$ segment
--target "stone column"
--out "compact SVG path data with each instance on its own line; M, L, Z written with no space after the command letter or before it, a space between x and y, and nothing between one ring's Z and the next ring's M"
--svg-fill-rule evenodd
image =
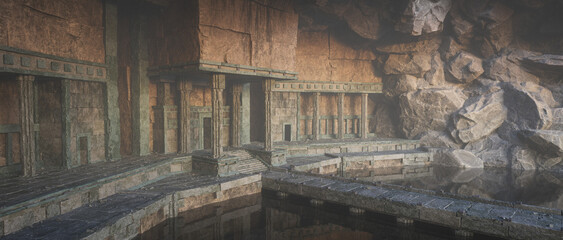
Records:
M35 149L34 127L35 123L34 116L34 94L33 83L36 77L27 75L20 75L18 77L20 92L20 120L21 128L20 137L21 155L22 159L24 176L32 176L36 174L35 159Z
M242 113L240 129L240 138L241 144L246 144L250 143L250 88L250 83L246 83L242 85L241 101L242 109Z
M191 150L191 141L192 137L190 133L190 106L189 102L190 94L192 90L192 83L186 80L177 82L180 93L180 140L179 138L180 152L183 153L189 153Z
M274 84L274 80L272 79L267 79L263 81L263 88L265 95L265 101L264 108L265 116L265 125L264 123L265 128L264 149L267 151L272 151L273 147L273 141L271 131L272 133L272 111L271 107L273 99L272 96L272 85Z
M241 101L242 85L239 83L234 83L232 86L232 97L231 120L231 146L236 147L240 147L240 129L241 123L240 119Z
M157 83L157 105L153 107L155 120L153 128L153 141L154 151L164 153L177 152L177 147L178 145L174 136L170 137L169 135L177 131L177 126L173 122L173 120L177 120L177 112L176 107L174 104L174 96L172 92L172 83L162 80Z
M105 155L107 160L117 160L121 158L120 151L120 115L118 103L118 74L117 51L117 19L118 13L116 1L104 1L104 25L105 51L105 59L107 67L107 81L104 88L105 112Z
M345 130L344 117L343 107L344 105L344 99L345 93L338 93L338 135L338 139L343 139L344 137Z
M367 111L368 93L362 93L361 96L361 115L360 126L361 138L363 139L367 138L368 132L368 126Z
M130 24L131 34L132 63L131 72L131 96L132 124L132 150L134 155L142 156L149 154L150 109L149 108L149 78L147 74L148 62L148 51L146 39L147 15L143 13L142 6L134 6L136 12Z
M319 128L320 130L319 123L319 102L321 93L320 92L316 92L314 93L313 108L313 120L312 124L313 136L313 140L319 140Z
M212 157L217 159L222 156L222 124L223 120L222 113L223 99L222 95L225 87L225 75L221 74L214 74L211 79L212 97L212 153Z
M71 142L72 141L71 136L71 130L70 107L70 79L61 79L61 104L62 126L62 135L61 139L62 143L62 155L63 161L66 165L66 168L69 169L73 167L72 161Z

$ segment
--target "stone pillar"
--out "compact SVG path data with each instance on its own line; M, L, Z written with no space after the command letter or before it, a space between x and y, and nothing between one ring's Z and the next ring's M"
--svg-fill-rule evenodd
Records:
M148 62L148 52L146 39L147 15L142 13L141 6L135 6L133 11L137 11L130 24L131 34L132 63L131 72L131 96L132 124L132 150L134 155L142 156L149 154L150 115L149 102L149 79L147 74Z
M320 92L316 92L314 93L313 106L313 120L312 124L313 136L313 140L319 140L319 128L320 130L319 123L319 102L321 93Z
M66 165L66 168L69 169L73 167L72 161L71 142L72 141L71 136L71 130L70 107L70 79L62 79L61 82L61 104L62 126L62 138L61 136L62 144L62 155L63 161Z
M105 51L105 59L107 67L107 81L104 88L105 112L105 155L107 160L117 160L121 158L120 151L120 116L118 102L118 74L117 51L117 19L118 13L116 1L104 1L104 25Z
M191 141L192 137L190 133L190 106L189 102L190 94L192 90L192 83L186 80L177 82L180 93L180 120L179 118L180 124L180 136L179 140L180 150L181 153L189 153L191 150Z
M241 145L240 136L240 128L241 124L240 120L241 110L241 101L242 85L239 83L234 83L232 86L232 97L231 120L231 135L230 133L231 141L231 146L235 147L239 147Z
M171 82L162 81L162 80L157 83L157 104L154 108L153 106L155 119L153 129L153 144L155 152L166 153L177 152L178 148L177 137L176 133L177 129L177 109L174 102L174 96L172 92L172 86Z
M220 158L222 155L222 124L223 120L222 113L223 100L222 96L225 85L225 75L221 74L214 74L211 79L212 97L212 153L212 157L216 159Z
M241 101L242 109L242 113L240 129L240 140L242 145L245 144L249 144L250 142L250 87L250 83L246 83L242 85Z
M274 80L272 79L267 79L263 81L263 88L265 95L265 101L264 108L265 116L265 125L264 123L265 128L264 149L267 151L272 151L273 147L272 130L272 100L273 102L272 93L272 85L274 84Z
M344 137L345 130L344 117L343 107L344 105L344 99L345 93L338 93L338 139L343 139Z
M368 93L362 93L361 96L361 115L360 126L361 138L363 139L367 138L368 132L368 126L367 111Z
M20 137L21 155L22 159L24 176L32 176L36 174L35 159L35 136L34 130L35 126L34 113L34 94L33 83L36 77L27 75L20 75L18 77L20 93L20 120L21 128Z

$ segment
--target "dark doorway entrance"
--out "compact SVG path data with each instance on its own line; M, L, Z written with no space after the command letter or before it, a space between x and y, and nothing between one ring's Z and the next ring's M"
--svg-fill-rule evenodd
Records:
M284 132L283 130L284 136L284 141L291 141L291 125L289 124L285 124L284 127Z
M212 142L211 144L212 133L211 129L212 125L211 118L207 117L205 118L203 118L203 148L206 149L211 149L211 148Z

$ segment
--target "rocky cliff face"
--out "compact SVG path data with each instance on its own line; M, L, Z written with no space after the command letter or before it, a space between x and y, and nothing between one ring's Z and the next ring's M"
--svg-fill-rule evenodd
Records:
M375 112L389 117L377 117L382 128L377 128L379 136L406 137L412 139L422 139L426 146L435 150L441 164L462 166L509 167L517 169L529 169L561 167L563 156L563 135L561 120L563 116L563 12L563 1L520 0L516 1L492 0L351 0L347 1L331 0L299 0L296 7L300 16L300 31L313 29L317 26L337 26L365 40L362 46L369 46L374 54L373 61L374 73L380 75L384 84L384 97L378 98L380 104Z

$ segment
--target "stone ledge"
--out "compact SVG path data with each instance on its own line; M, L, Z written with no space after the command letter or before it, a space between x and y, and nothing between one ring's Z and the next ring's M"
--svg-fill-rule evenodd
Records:
M527 239L540 237L544 239L560 239L562 232L563 216L520 209L484 203L474 202L452 198L440 197L427 194L394 189L388 189L383 187L363 184L360 188L356 183L307 175L272 172L263 175L263 185L265 189L284 192L321 200L329 201L400 217L407 217L415 220L427 222L457 229L479 232L486 234L515 239ZM531 230L522 236L522 229ZM349 184L350 191L346 191L345 184ZM338 183L339 188L330 188Z

